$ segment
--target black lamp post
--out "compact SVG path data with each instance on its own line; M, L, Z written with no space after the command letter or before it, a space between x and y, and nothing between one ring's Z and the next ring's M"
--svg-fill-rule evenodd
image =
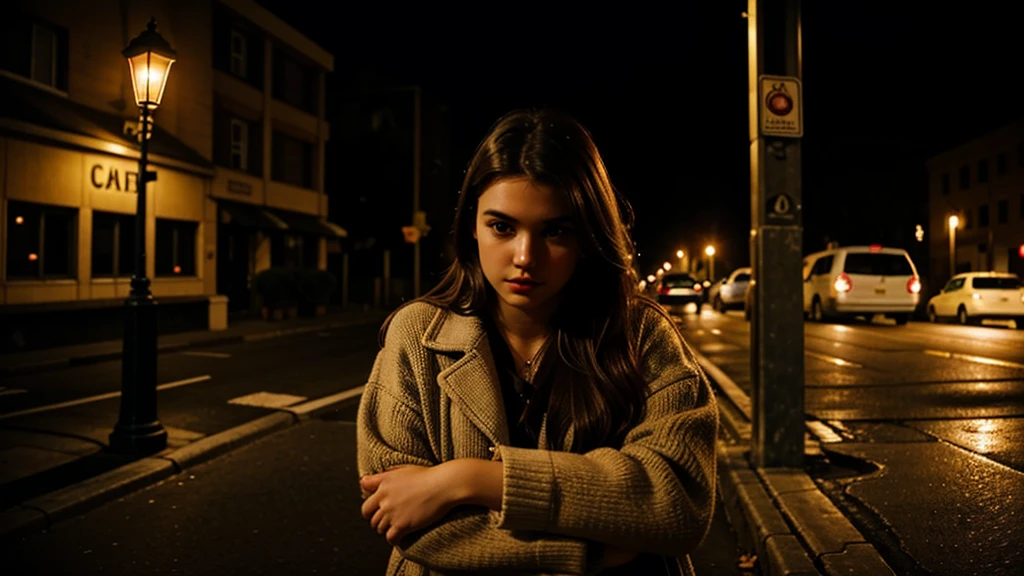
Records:
M145 31L131 41L123 53L129 64L136 102L140 110L140 155L137 182L137 203L135 227L135 265L130 294L125 303L122 370L122 389L119 418L109 438L111 450L118 453L141 454L157 452L167 447L167 433L157 417L157 305L149 289L150 281L146 276L146 194L147 182L156 180L156 172L147 172L148 140L151 134L152 114L161 102L168 74L176 54L167 41L156 32L156 21L151 19Z

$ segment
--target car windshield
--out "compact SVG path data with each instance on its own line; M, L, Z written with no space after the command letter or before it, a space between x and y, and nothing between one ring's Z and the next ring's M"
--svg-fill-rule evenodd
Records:
M735 283L749 282L750 278L750 274L742 273L736 276L734 280Z
M912 276L913 272L910 262L906 256L901 254L869 253L848 253L844 265L844 271L849 274L880 276Z
M972 280L972 285L974 289L982 289L1011 290L1016 289L1022 286L1020 279L1015 277L977 277Z
M695 280L688 275L682 274L677 275L669 275L664 277L662 281L663 286L669 288L686 288L691 287L695 284Z

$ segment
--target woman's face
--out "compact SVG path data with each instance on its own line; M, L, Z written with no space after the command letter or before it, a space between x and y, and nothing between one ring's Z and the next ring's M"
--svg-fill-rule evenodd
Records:
M561 292L572 276L580 256L580 247L575 232L568 200L550 186L521 177L500 180L488 187L479 197L474 232L478 245L481 266L484 275L497 294L501 305L532 312L542 311L553 312Z

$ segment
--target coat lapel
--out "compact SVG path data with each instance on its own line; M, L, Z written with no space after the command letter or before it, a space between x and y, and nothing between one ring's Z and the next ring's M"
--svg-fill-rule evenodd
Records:
M426 348L443 353L461 353L462 357L437 375L437 382L440 387L467 417L494 445L509 444L509 435L501 389L490 345L482 322L478 317L460 315L448 310L440 310L424 333L422 343Z

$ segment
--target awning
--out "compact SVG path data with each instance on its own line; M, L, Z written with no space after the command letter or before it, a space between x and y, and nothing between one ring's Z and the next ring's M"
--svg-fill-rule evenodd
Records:
M347 231L338 225L318 216L276 209L267 209L282 220L283 220L289 231L310 234L319 236L343 238L348 236Z
M125 123L134 126L139 115L133 105L122 114L108 112L96 109L5 76L0 76L0 120L10 120L74 135L86 136L121 145L133 149L138 147L136 138L125 133ZM161 126L158 112L149 144L150 155L166 157L203 170L212 170L213 164L201 154L188 146Z
M235 202L219 199L215 200L224 213L218 221L225 224L232 224L264 230L288 230L289 226L280 218L261 206L252 204Z

